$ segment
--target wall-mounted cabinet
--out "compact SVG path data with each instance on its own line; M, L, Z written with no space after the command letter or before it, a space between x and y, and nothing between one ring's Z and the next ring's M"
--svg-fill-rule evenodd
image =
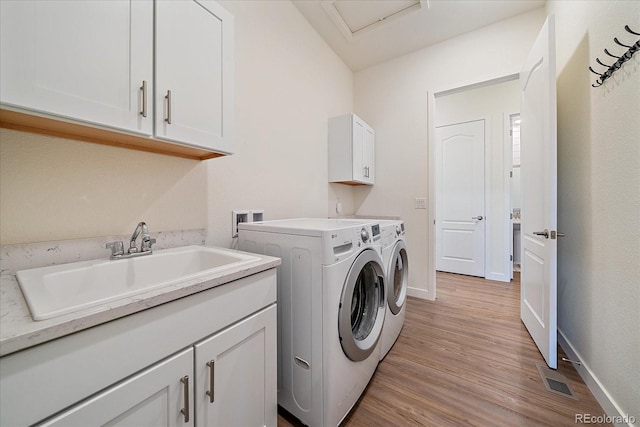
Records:
M328 145L329 181L353 185L373 185L375 181L375 156L374 145L375 137L374 130L355 114L351 113L329 119Z
M233 17L215 1L130 1L76 2L52 1L0 1L1 30L0 95L3 111L0 117L3 127L162 152L196 158L205 158L232 153L233 89Z

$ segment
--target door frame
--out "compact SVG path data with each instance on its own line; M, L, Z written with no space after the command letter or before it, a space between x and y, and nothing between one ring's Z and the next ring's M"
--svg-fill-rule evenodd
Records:
M514 268L513 268L515 260L514 243L513 210L512 202L513 204L513 172L514 168L513 161L513 137L511 133L511 118L516 115L520 115L520 112L506 112L503 119L504 129L504 154L505 170L510 171L507 188L508 188L508 193L505 197L505 201L509 205L510 211L511 224L509 228L509 232L507 237L509 241L507 246L510 247L511 259L508 271L512 280L514 273Z
M427 288L428 286L427 298L431 300L436 300L436 219L436 208L437 204L436 189L436 125L435 121L436 103L436 98L454 93L519 79L520 70L514 70L513 72L503 73L492 76L487 76L469 81L451 85L431 92L427 92L427 116L428 158L428 192L429 196L428 201L428 236L428 248L429 252L427 266ZM505 185L509 185L509 176L507 172L505 175ZM505 228L511 227L511 221L505 221ZM509 230L504 230L507 235ZM485 169L485 174L489 172Z

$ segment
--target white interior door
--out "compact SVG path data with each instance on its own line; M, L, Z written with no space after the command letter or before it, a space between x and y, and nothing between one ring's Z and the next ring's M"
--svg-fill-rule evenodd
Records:
M557 213L556 104L556 78L554 17L550 16L546 21L528 56L520 75L522 95L521 122L521 183L522 187L521 250L521 318L550 368L557 368L557 241L556 237Z
M436 270L483 277L485 273L485 126L484 119L472 122L436 127L437 186L436 239Z

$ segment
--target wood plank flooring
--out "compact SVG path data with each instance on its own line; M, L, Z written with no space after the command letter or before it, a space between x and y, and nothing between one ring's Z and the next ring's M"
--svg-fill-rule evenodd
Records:
M408 299L405 325L397 342L380 365L360 400L342 426L554 426L576 426L576 414L604 415L603 411L573 367L560 361L558 371L565 376L579 401L547 391L536 368L536 364L544 365L544 361L519 318L520 291L519 281L504 283L445 273L437 273L437 300L433 302L412 298ZM281 409L278 420L278 427L298 426L299 422ZM559 347L558 359L565 355Z

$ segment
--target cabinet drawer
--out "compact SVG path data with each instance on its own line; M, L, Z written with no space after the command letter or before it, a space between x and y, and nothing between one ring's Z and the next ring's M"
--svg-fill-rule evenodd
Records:
M83 426L116 424L127 426L142 425L167 426L193 426L193 400L188 398L191 393L189 388L193 380L193 349L190 348L149 368L93 397L75 406L41 425L58 427L71 426ZM186 377L185 383L180 381Z

